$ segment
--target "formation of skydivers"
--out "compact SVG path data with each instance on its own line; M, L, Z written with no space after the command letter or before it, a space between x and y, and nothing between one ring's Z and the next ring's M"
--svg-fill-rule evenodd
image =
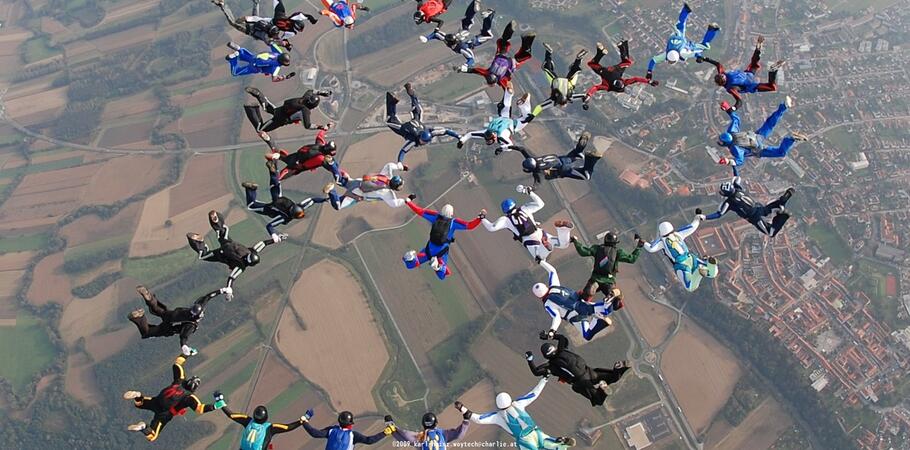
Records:
M122 395L138 408L154 412L153 420L129 425L128 430L142 432L153 442L169 421L191 409L200 415L218 409L243 428L241 450L267 449L273 436L302 426L310 436L327 440L327 450L346 450L357 444L374 444L386 436L427 449L440 449L465 435L470 423L498 425L514 437L517 446L523 450L562 449L575 445L572 437L552 437L541 430L527 411L553 375L596 406L603 404L611 388L631 366L625 361L617 361L612 368L590 368L581 356L569 350L569 341L558 329L566 322L588 341L613 324L610 314L624 307L616 277L620 264L635 264L643 248L649 253L664 252L684 289L694 292L703 279L718 276L717 259L694 254L685 242L704 220L715 220L732 211L769 237L777 236L791 215L784 209L793 192L792 187L767 206L748 196L739 173L747 157L783 157L806 135L791 133L776 146L765 143L784 113L793 106L788 96L756 132L742 131L738 113L745 94L777 91L776 78L784 60L771 65L767 83L756 80L764 38L759 37L749 65L743 70L726 70L721 63L704 55L721 28L712 22L699 43L686 38L686 21L692 9L685 3L664 51L650 59L645 77L624 75L633 64L628 40L618 41L619 63L605 67L600 64L609 49L600 42L587 65L602 81L583 91L576 86L587 50L580 50L563 77L553 62L553 49L546 43L543 69L549 84L550 97L532 108L528 92L515 99L512 78L516 70L532 58L535 32L523 33L519 49L512 54L511 40L518 24L511 20L500 34L493 59L486 68L476 66L474 50L491 39L495 10L482 9L480 0L469 0L459 30L446 34L441 17L455 0L416 0L415 24L435 23L434 32L419 37L424 44L437 40L466 59L454 71L479 75L489 84L504 89L495 117L482 129L464 133L424 123L420 99L410 83L403 85L411 104L410 119L403 123L397 112L398 96L386 92L386 124L405 141L395 161L387 163L379 172L352 179L335 161L336 145L326 137L333 124L313 125L310 114L332 91L309 90L276 106L257 88L246 89L256 102L245 107L246 116L269 150L265 158L269 176L270 202L259 201L257 183L243 182L248 210L266 217L267 238L250 246L233 241L222 214L210 210L208 220L217 237L218 249L210 249L201 234L187 233L188 244L201 260L222 263L230 270L225 286L202 296L190 306L170 309L143 285L136 288L151 314L161 318L161 324L149 324L142 308L129 314L143 338L180 335L181 354L174 361L172 382L152 398L133 390ZM439 429L435 413L427 412L422 419L423 431L400 430L390 415L382 432L368 436L353 430L354 418L350 411L341 411L335 424L322 429L311 427L312 409L290 424L271 422L265 406L257 406L251 416L230 410L222 393L215 391L213 404L204 404L195 394L201 379L185 375L184 363L198 351L187 342L203 317L207 302L221 294L230 302L234 296L233 283L244 271L258 264L264 248L288 239L278 228L305 217L307 208L327 202L337 211L368 201L382 201L395 208L405 205L430 224L429 238L421 249L407 251L401 259L408 270L427 264L441 281L452 273L447 258L457 232L471 230L482 224L490 232L507 229L547 273L547 281L533 284L531 291L551 318L551 326L539 334L545 364L535 365L532 352L525 352L531 374L542 378L529 393L514 399L505 391L495 396L496 411L477 415L460 402L454 403L464 420L454 429ZM569 153L538 156L513 141L513 136L544 111L580 100L585 111L599 91L622 92L634 84L659 86L652 73L658 63L674 64L691 59L716 67L715 83L733 95L736 104L720 103L731 123L717 139L718 146L728 148L730 156L715 157L716 163L733 166L734 179L719 186L723 201L716 212L706 216L697 208L694 221L678 229L666 221L660 223L654 241L645 241L636 233L633 251L622 250L617 232L605 232L602 244L585 245L572 232L575 226L567 220L554 221L555 234L547 233L533 216L546 205L533 188L545 180L565 178L589 181L605 149L588 149L591 134L585 130ZM502 216L491 222L483 209L471 220L455 217L454 206L447 204L437 211L417 205L415 193L399 199L408 151L446 137L454 139L458 148L477 137L500 152L518 151L523 157L521 170L533 176L533 186L518 185L515 190L531 199L522 205L510 197L501 201ZM279 74L290 62L291 38L319 20L306 12L287 13L281 0L273 0L273 17L260 16L259 0L255 0L251 16L235 17L223 0L214 0L234 29L268 45L268 51L256 54L231 42L227 59L233 76L261 73L278 82L295 76ZM552 251L573 245L579 257L594 258L591 275L581 290L561 285L556 269L546 260ZM321 167L333 176L320 197L295 201L282 195L281 181ZM295 122L319 130L314 142L292 153L278 147L267 133ZM341 0L323 0L323 11L336 27L354 28L358 11L370 11L363 4ZM470 36L476 14L482 17L481 31ZM513 100L519 111L517 119L512 115ZM272 117L263 121L262 110Z

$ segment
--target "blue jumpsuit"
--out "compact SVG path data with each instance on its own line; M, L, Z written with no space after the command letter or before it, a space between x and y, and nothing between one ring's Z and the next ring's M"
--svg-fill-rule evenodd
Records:
M277 76L282 65L278 60L279 55L284 51L275 43L269 45L273 51L256 54L251 53L247 49L241 48L237 51L238 55L228 59L230 66L232 76L241 76L262 73L273 77Z
M735 110L728 111L731 121L726 131L735 137L733 143L727 146L735 163L733 167L734 175L738 175L738 167L744 163L746 157L766 158L785 157L796 141L792 136L786 136L777 147L768 145L764 142L771 134L783 115L787 110L786 104L781 103L775 112L770 115L759 129L754 132L740 132L740 119Z
M433 242L432 237L427 243L423 251L416 253L416 258L409 258L407 254L403 259L404 264L409 270L429 261L433 258L437 258L437 262L440 266L436 271L436 275L441 281L452 272L448 268L447 263L450 243L454 241L454 236L456 231L467 230L471 230L477 227L481 222L481 218L478 217L469 222L459 218L450 218L450 223L443 242ZM421 208L412 201L408 201L407 204L415 213L434 225L439 220L445 220L437 211Z
M678 52L680 57L680 61L684 61L688 58L700 56L706 50L710 49L710 43L717 35L719 29L709 27L700 44L686 39L686 23L688 16L691 11L688 4L684 4L679 16L676 26L676 30L668 39L664 53L653 57L650 61L647 70L649 78L657 63L665 62L667 53L674 50Z

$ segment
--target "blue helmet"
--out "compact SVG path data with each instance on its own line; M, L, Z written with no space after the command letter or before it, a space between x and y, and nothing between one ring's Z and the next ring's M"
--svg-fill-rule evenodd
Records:
M394 190L398 190L403 185L403 181L401 177L396 175L396 176L391 177L389 181L389 187Z
M733 183L728 181L721 184L719 190L720 194L725 196L729 196L735 193L735 188Z
M513 210L516 206L516 202L511 198L506 198L508 199L503 200L501 204L501 209L503 213L508 213Z
M419 137L420 141L423 142L430 142L432 139L432 133L428 130L424 130L420 132Z
M533 158L527 158L523 160L522 165L524 171L527 172L533 172L537 167L537 161Z
M731 133L725 132L720 135L718 139L718 142L723 145L731 145L733 142L733 137Z

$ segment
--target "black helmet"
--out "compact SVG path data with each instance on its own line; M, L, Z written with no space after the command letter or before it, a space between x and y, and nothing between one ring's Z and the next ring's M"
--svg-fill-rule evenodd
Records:
M294 31L296 32L300 32L304 30L305 26L304 19L302 18L292 18L294 19L290 19L291 24Z
M281 53L278 57L278 62L282 65L286 66L290 65L291 59L289 54L287 53Z
M269 37L273 38L277 38L280 32L280 30L277 26L273 25L271 25L267 33Z
M333 141L328 141L328 142L320 147L320 152L325 155L332 154L336 152L337 148L336 143Z
M496 74L492 73L488 73L485 77L487 83L491 85L495 84L498 82L499 78Z
M419 10L415 12L413 16L415 24L421 24L424 20L424 14L423 12Z
M291 217L296 219L300 219L304 218L305 214L305 210L300 205L296 204L294 204L290 209L290 213Z
M268 412L266 406L260 405L255 408L253 415L253 418L256 423L265 423L268 419Z
M204 309L202 305L198 304L193 304L190 308L190 313L192 317L197 319L202 317Z
M625 90L625 84L623 80L619 79L612 81L612 85L613 89L620 92Z
M497 137L496 133L492 130L489 129L484 132L484 138L486 142L488 145L492 145L496 141Z
M552 96L553 100L556 104L563 105L567 103L567 98L564 92L558 89L553 89L552 92Z
M615 245L619 242L619 238L614 232L610 231L605 234L603 238L604 242L604 244L609 245Z
M402 187L403 183L403 181L401 177L396 175L396 176L391 177L389 181L389 187L394 190L398 190Z
M447 33L444 37L444 42L448 45L452 45L456 43L457 39L456 35L451 33Z
M555 355L557 351L557 347L550 343L543 343L540 349L542 354L547 358L551 358Z
M525 158L522 163L522 166L525 172L533 172L537 167L537 161L533 158Z
M338 422L341 427L346 427L350 426L354 424L354 418L353 414L349 411L342 411L338 416Z
M433 412L428 412L423 415L422 419L422 423L425 429L429 429L437 427L437 417Z
M259 255L257 251L251 251L247 256L246 258L245 258L248 265L253 266L257 265L260 261L260 259Z
M201 384L201 380L198 376L193 376L183 381L183 388L191 392L195 392Z
M310 95L306 95L297 99L301 101L297 104L302 106L308 109L315 109L320 103L320 99L318 95L312 94Z

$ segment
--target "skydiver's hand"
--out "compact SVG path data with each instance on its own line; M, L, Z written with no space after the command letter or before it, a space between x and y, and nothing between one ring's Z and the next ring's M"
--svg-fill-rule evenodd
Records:
M704 58L702 55L697 55L696 58L696 62L699 63L703 63L705 59Z
M763 35L759 35L757 38L756 42L760 49L765 39Z
M722 101L720 105L720 106L724 111L728 112L734 109L732 107L727 101Z
M464 142L460 140L456 143L456 147L459 149L462 149L464 146Z
M583 103L582 108L587 111L588 109L589 111L589 104L587 103Z
M402 164L402 169L400 170L405 171L409 171L409 166L406 164Z
M646 79L650 81L653 77L653 75L652 71L648 70L646 74Z
M314 415L314 413L313 409L307 409L305 413L300 417L300 421L302 422L306 422L310 420Z
M413 194L409 194L407 198L407 201L414 201L417 197L417 195L412 193Z
M198 352L196 349L191 347L187 345L182 345L181 350L182 354L187 357L196 355Z
M526 351L525 354L525 359L528 361L532 361L534 358L532 352L528 351Z
M292 45L291 44L287 39L283 39L282 42L282 46L286 48L287 50L291 50L292 49Z
M295 75L296 77L296 72L290 72L290 73L286 75L284 79L289 79L294 77Z
M578 241L577 237L573 235L571 236L570 237L570 243L574 243Z
M657 86L661 83L657 80L650 80L649 84L652 86Z
M478 218L482 219L486 218L487 211L485 210L487 209L481 209L479 213L478 214Z
M282 238L280 234L276 233L273 233L271 236L272 242L277 244L277 243L281 242Z
M501 147L497 147L494 151L494 156L498 156L499 155L503 152L503 148Z
M455 401L454 404L455 409L462 413L463 413L468 410L467 409L460 401Z
M529 194L532 190L531 186L517 185L516 188L516 192L524 194Z
M233 293L232 287L224 287L219 290L219 293L226 295L232 295Z
M700 215L704 213L703 212L701 208L696 208L695 213L696 215Z
M215 391L213 394L214 401L214 405L213 405L215 409L220 409L227 405L224 399L224 395L219 391Z
M695 217L700 221L702 221L706 220L706 216L703 214L699 214Z
M321 91L317 91L317 95L327 97L332 95L334 91L330 90L319 90Z

